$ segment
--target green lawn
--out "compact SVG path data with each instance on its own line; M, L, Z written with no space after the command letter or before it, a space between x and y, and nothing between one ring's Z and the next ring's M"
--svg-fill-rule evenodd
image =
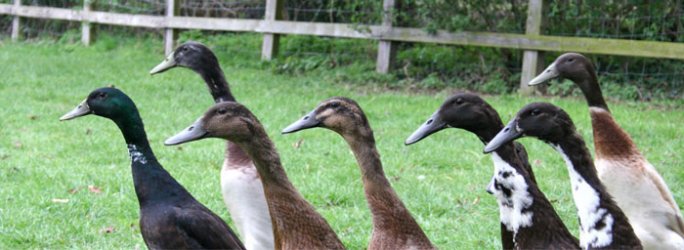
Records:
M0 203L0 248L58 248L103 249L145 247L138 226L138 206L132 183L128 156L124 142L117 128L111 121L93 116L61 123L58 118L83 100L92 89L112 84L124 91L136 102L145 123L149 138L158 158L165 168L199 200L230 222L220 194L219 171L223 158L224 143L219 140L205 140L177 147L164 147L163 140L191 123L211 105L212 101L201 79L191 70L177 69L152 77L147 72L164 58L160 42L127 42L119 46L97 44L92 48L43 42L14 44L0 41ZM277 74L260 63L236 63L240 60L258 60L258 53L245 59L218 48L217 53L235 96L259 117L278 149L292 182L331 224L343 242L351 249L364 249L370 236L370 217L362 191L359 171L352 154L341 137L325 129L312 129L289 135L280 135L280 130L309 111L322 100L332 96L345 96L355 99L364 109L374 130L386 172L392 184L434 243L442 249L490 249L499 247L498 209L492 196L484 192L493 169L490 157L481 153L483 146L475 136L462 130L447 130L407 148L402 141L437 108L449 91L425 94L398 91L388 92L333 81L319 74L293 76ZM684 113L680 102L637 103L609 101L616 119L633 137L642 151L664 177L680 204L684 204L684 128ZM578 232L567 174L562 158L550 147L533 139L523 139L541 187L573 232ZM531 101L547 101L560 105L573 117L578 128L587 140L591 140L591 126L584 100L506 95L486 97L507 122L517 110ZM241 49L258 51L259 44L247 44ZM327 74L346 74L337 69Z

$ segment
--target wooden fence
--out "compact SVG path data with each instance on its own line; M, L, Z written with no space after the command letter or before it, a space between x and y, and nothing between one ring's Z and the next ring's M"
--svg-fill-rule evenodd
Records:
M663 42L557 36L541 35L545 0L529 0L525 34L481 32L449 32L441 30L434 33L429 33L423 29L396 27L392 26L391 12L397 0L383 0L384 15L382 25L359 25L332 23L298 22L280 20L283 6L284 0L266 0L264 20L222 18L184 17L178 16L179 0L167 0L166 16L127 14L95 11L91 8L93 0L86 0L82 10L60 8L28 6L21 5L21 0L14 0L14 4L0 4L0 14L13 16L11 36L13 40L19 39L21 18L55 19L82 22L82 41L86 46L91 43L93 31L92 23L164 29L164 46L167 54L173 49L178 29L190 29L262 33L264 36L262 50L262 59L269 60L277 55L279 35L283 34L320 36L375 40L379 41L377 57L377 72L386 73L392 68L396 47L394 42L435 43L439 44L494 47L524 50L521 80L521 93L531 93L526 83L543 68L541 53L545 51L564 52L570 51L583 53L677 59L684 59L684 43Z

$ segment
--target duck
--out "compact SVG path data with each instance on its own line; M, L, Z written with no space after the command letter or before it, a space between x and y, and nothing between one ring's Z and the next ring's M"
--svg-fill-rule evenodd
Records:
M220 102L215 104L201 117L185 129L165 141L165 145L176 145L196 140L208 138L221 138L237 144L253 161L260 175L269 210L272 220L275 243L275 249L344 249L343 245L325 219L302 196L290 181L281 163L279 155L259 120L244 106L235 102Z
M549 201L538 186L523 145L516 142L504 144L491 154L494 165L494 173L487 188L487 192L495 196L500 209L501 237L503 249L579 249L579 242L569 231ZM497 111L481 97L475 94L461 92L449 96L435 112L417 129L405 140L405 145L412 145L433 134L448 128L457 128L466 130L474 134L485 144L492 140L495 136L504 126Z
M142 236L148 248L155 249L245 249L242 243L227 224L219 217L199 202L179 183L168 173L158 161L153 152L148 141L142 120L134 102L124 93L118 89L105 87L94 90L76 108L62 116L60 120L69 120L93 114L112 120L119 128L123 135L130 155L132 172L135 190L140 208L140 217L139 221Z
M263 188L260 177L252 161L240 147L233 143L227 141L224 160L221 168L220 177L221 190L224 202L239 233L243 238L245 246L249 249L274 249L273 228ZM201 43L191 41L182 44L169 54L166 59L149 71L151 75L162 73L176 67L188 68L199 74L204 80L212 97L215 102L236 101L226 80L217 58L211 49Z
M385 175L379 153L376 147L374 135L366 116L361 107L354 100L343 97L334 97L323 101L311 112L282 130L283 135L311 128L318 127L325 128L335 132L342 136L352 150L361 171L365 196L372 215L372 234L367 249L436 249L419 225L405 206Z
M641 153L630 136L615 120L602 94L595 68L589 59L579 53L567 53L560 56L541 73L530 81L529 85L536 85L558 77L570 79L578 86L584 95L589 107L594 139L595 163L599 178L630 220L645 249L684 249L684 223L680 209L663 178L653 166Z
M636 235L628 218L605 188L599 178L590 153L582 137L576 130L573 122L567 113L553 104L545 103L531 103L522 108L517 114L484 148L485 153L493 152L505 144L521 137L535 137L550 145L559 152L566 163L572 188L573 199L576 206L580 224L580 248L585 249L643 249L640 240Z

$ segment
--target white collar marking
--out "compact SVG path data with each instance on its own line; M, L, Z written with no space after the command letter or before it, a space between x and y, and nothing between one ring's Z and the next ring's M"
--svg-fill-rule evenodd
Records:
M129 155L130 155L132 161L134 162L138 162L142 164L146 164L147 163L147 159L145 157L138 149L136 145L132 144L128 144Z

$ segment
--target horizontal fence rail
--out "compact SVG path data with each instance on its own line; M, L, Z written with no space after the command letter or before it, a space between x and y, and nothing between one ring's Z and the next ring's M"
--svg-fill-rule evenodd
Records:
M497 47L503 48L560 52L571 51L583 53L678 59L684 59L684 43L660 42L617 39L587 38L483 32L456 32L438 31L432 34L422 29L415 28L385 27L378 25L362 25L260 20L236 19L229 18L171 17L114 13L108 12L72 10L59 8L26 6L15 7L10 4L0 4L0 14L24 17L47 19L53 19L104 24L161 29L167 28L266 33L322 36L378 40L383 40L476 46Z

